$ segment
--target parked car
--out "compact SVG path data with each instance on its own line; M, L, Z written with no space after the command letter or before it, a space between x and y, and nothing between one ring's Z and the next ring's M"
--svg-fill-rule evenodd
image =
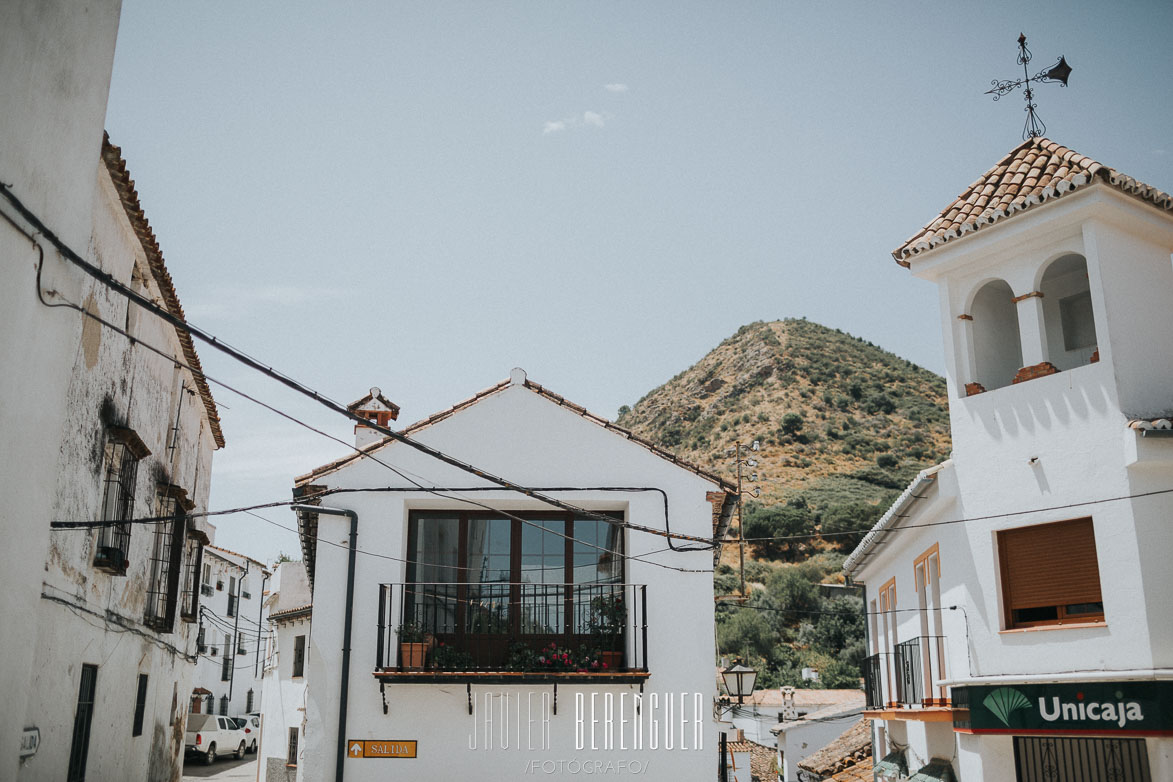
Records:
M205 763L211 766L220 754L235 754L236 759L241 759L245 756L247 742L245 732L238 727L236 721L229 717L209 714L189 714L185 734L185 750L187 755L202 755Z
M238 727L245 733L248 753L255 753L258 748L258 740L260 728L260 723L259 716L254 714L237 716L232 718L236 722Z

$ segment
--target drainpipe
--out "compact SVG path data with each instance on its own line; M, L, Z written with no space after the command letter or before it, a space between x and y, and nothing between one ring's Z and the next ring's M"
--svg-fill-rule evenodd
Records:
M256 642L256 659L254 667L254 679L260 680L262 675L260 668L260 653L261 639L265 629L263 625L263 619L265 596L265 586L269 577L262 575L262 584L261 589L258 595L259 599L258 620L257 626L258 632Z
M328 515L345 516L350 519L350 526L347 583L344 616L344 632L342 652L336 767L335 782L343 782L344 774L344 762L346 758L346 724L347 718L352 619L358 521L357 513L351 510L325 507L313 505L292 505L291 509L297 512L314 513Z
M239 648L239 619L241 612L241 601L240 596L245 578L249 570L249 560L245 560L243 574L237 583L235 605L231 659L231 665L229 669L229 690L228 694L229 710L233 709L232 704L237 652Z

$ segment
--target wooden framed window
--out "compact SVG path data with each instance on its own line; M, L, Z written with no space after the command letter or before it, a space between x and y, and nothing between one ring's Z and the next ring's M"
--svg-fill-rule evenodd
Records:
M125 575L129 565L129 547L131 532L130 520L133 516L138 463L151 453L136 434L130 429L118 427L109 429L105 450L105 468L101 519L109 524L99 528L93 562L95 567L117 575Z
M1006 629L1103 621L1104 614L1092 518L1071 520L1005 530L997 532Z
M144 623L160 632L169 633L173 629L176 610L185 539L187 499L183 488L171 485L160 485L157 495L157 516L168 517L170 521L156 523L151 557L149 561L150 573Z

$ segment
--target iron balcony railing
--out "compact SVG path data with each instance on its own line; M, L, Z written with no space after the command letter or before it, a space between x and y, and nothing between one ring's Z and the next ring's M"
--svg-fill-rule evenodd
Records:
M506 582L470 582L462 583L392 583L380 585L376 666L381 671L490 671L615 673L648 670L646 585L613 583L553 584Z
M923 706L944 705L945 697L936 697L933 682L944 677L944 636L921 636L904 642L897 644L894 657L897 700L900 704L907 706Z
M883 695L883 674L884 668L883 655L875 654L865 659L863 666L865 698L865 705L867 709L882 709L885 705Z

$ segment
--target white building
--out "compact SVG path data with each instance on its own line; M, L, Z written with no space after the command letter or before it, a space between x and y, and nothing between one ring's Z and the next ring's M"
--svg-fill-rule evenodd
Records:
M270 629L267 640L261 701L262 730L260 782L295 782L303 754L307 699L305 671L305 656L311 637L312 595L304 562L282 562L275 570L269 595L266 599Z
M1168 604L1172 592L1173 442L1167 418L1173 411L1173 198L1041 137L1021 144L894 254L899 263L939 286L954 451L950 460L922 473L845 562L846 573L866 586L871 652L866 672L880 779L893 779L924 769L924 778L1143 780L1173 779L1173 622Z
M209 544L204 551L201 594L199 658L189 696L189 711L237 716L258 712L261 701L261 676L265 641L268 633L267 610L263 597L270 573L265 565L258 560ZM256 739L247 747L255 752Z
M30 640L38 630L44 567L50 550L47 520L53 518L57 496L45 477L54 475L59 457L67 397L82 320L42 306L35 294L39 267L43 282L76 300L84 278L49 249L42 267L39 249L27 238L28 228L8 202L0 198L0 257L4 258L0 290L0 437L6 449L19 447L18 457L6 450L0 475L0 491L5 499L0 524L4 540L22 543L5 547L0 557L5 589L0 590L0 618L6 628L22 628L22 632L0 632L0 690L6 694L6 708L0 710L0 747L22 747L21 752L0 752L0 779L15 779L27 751L24 729L44 725L44 719L29 714L30 677L36 663L36 647ZM0 179L70 246L86 248L92 232L95 196L100 176L107 176L99 162L119 14L120 0L97 0L82 14L67 4L48 4L35 0L17 0L0 5Z
M713 710L713 538L723 534L735 501L730 484L667 453L537 385L515 369L510 379L404 430L414 440L587 511L568 511L499 487L391 439L298 478L296 494L348 516L299 512L303 551L313 589L314 631L307 658L308 698L301 776L316 780L382 780L394 776L435 779L516 779L528 774L581 774L584 763L604 773L651 773L649 778L710 781L719 759ZM667 529L692 540L664 538Z
M22 293L32 301L43 295L50 316L71 324L73 334L45 356L50 364L62 353L72 362L55 423L43 437L55 438L56 462L20 490L51 499L44 512L25 519L37 522L14 532L11 540L29 544L8 547L10 561L33 556L40 531L49 529L46 554L37 570L38 601L23 616L35 634L20 634L35 655L13 697L20 705L25 737L15 779L177 779L182 763L184 708L195 664L202 545L208 540L206 524L186 514L206 510L213 450L224 445L216 408L188 333L144 312L103 283L88 277L59 286L40 279ZM119 148L103 141L92 200L90 235L82 246L90 263L182 319L182 310L158 245L143 213ZM58 251L48 243L43 216L7 213L13 226L35 228L30 241L45 250L45 268ZM24 443L5 437L7 464L18 470ZM5 572L6 583L18 590L22 563ZM21 665L19 656L5 660L4 670ZM106 322L83 316L80 309Z

